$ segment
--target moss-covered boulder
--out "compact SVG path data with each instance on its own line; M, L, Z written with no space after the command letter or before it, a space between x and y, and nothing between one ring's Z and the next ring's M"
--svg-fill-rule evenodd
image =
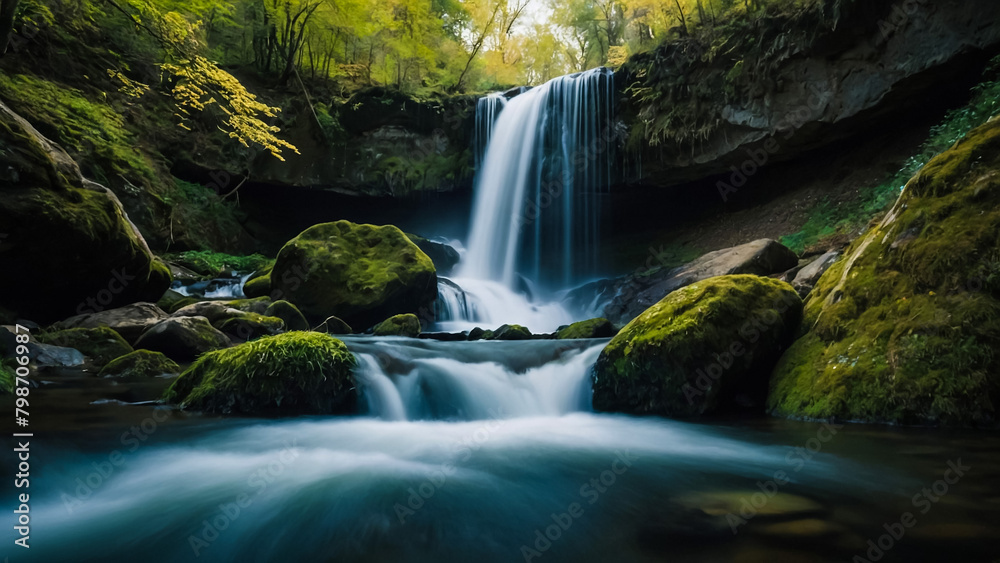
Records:
M152 255L140 233L129 220L117 198L106 188L83 179L78 167L63 150L44 137L0 102L0 223L6 236L3 241L4 250L0 255L0 271L19 274L0 276L0 303L17 310L21 317L47 324L76 314L100 311L139 301L157 301L172 282L169 269Z
M265 316L272 317L276 317L284 321L285 328L290 331L308 331L311 327L297 307L287 301L279 300L271 304L264 313Z
M310 321L318 324L330 316L336 316L356 327L369 327L393 315L405 313L417 313L423 307L432 307L437 295L437 278L433 262L395 226L359 225L345 221L314 225L286 244L279 253L271 275L272 292L296 305Z
M521 325L512 324L505 324L496 329L491 335L488 335L488 339L497 340L531 340L533 336L529 329ZM485 334L482 337L487 338Z
M246 297L253 298L268 296L271 292L271 287L270 274L250 279L243 285L243 292Z
M223 333L213 327L205 317L171 317L158 323L146 331L135 343L135 348L161 352L170 358L182 362L193 361L196 357L207 352L227 347L231 345L230 339Z
M113 360L99 372L99 377L155 377L167 374L175 374L180 373L181 369L179 365L161 353L147 350L138 350Z
M341 341L324 334L308 332L290 332L285 334L263 338L228 349L206 354L181 375L166 392L164 398L168 402L180 404L182 408L213 412L253 414L329 414L352 413L356 411L357 393L352 371L357 361Z
M738 404L763 406L769 375L781 353L793 339L801 321L802 303L791 285L777 280L749 275L735 275L703 280L673 292L625 326L601 353L594 368L593 401L595 410L604 411L686 417L724 411Z
M603 318L596 318L588 320L577 322L560 329L556 334L556 339L577 339L604 338L614 336L615 330L611 322Z
M823 274L806 302L804 328L809 330L783 357L772 378L768 407L773 414L788 417L898 423L987 424L996 422L996 408L1000 401L1000 354L995 353L1000 339L1000 119L973 130L949 150L931 160L909 183L888 216L850 246L842 258Z
M403 314L391 317L376 325L373 330L374 336L403 336L415 338L419 336L422 330L420 322L417 316L412 314Z
M88 357L95 366L101 367L114 359L132 352L133 348L115 331L107 327L100 327L96 328L79 328L36 334L37 341L47 344L63 347L76 349Z
M239 299L223 302L227 306L240 311L261 314L265 314L267 309L272 303L270 297L266 296L246 299Z

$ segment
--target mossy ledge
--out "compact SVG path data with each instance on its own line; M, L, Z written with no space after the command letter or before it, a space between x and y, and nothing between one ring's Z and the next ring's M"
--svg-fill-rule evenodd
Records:
M792 287L778 280L750 275L733 275L707 279L670 293L623 328L603 350L594 368L594 409L600 411L687 417L717 412L749 400L762 408L767 389L767 377L784 348L790 343L801 320L802 302Z
M357 361L342 342L325 334L304 332L291 332L284 334L260 339L228 349L207 353L200 358L175 381L163 396L165 401L179 404L181 408L221 413L284 415L311 414L348 414L356 411L357 393L352 373Z
M804 327L808 330L783 357L772 378L768 407L772 414L785 417L909 424L994 425L1000 393L1000 358L995 349L1000 337L1000 120L996 119L974 130L948 150L931 160L909 183L888 216L856 241L819 281L806 303Z

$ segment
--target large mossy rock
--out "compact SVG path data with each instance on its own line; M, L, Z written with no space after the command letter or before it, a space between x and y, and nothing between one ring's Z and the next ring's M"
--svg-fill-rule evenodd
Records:
M595 318L590 320L580 321L559 329L556 334L556 339L580 339L605 338L614 336L615 330L611 322L603 318Z
M422 329L418 316L411 314L403 314L401 315L396 315L376 325L373 330L373 336L402 336L415 338L420 335Z
M113 329L106 327L97 328L78 328L46 333L41 333L36 336L37 341L45 344L76 349L89 358L95 366L101 367L117 358L133 352L133 348Z
M604 411L686 417L725 411L737 404L762 406L767 390L768 376L782 352L792 340L801 320L802 302L791 286L777 280L749 275L714 277L695 283L672 293L644 312L621 330L601 353L594 369L593 402L595 410Z
M175 374L180 373L181 369L179 365L161 353L145 350L138 350L118 358L110 362L100 371L99 376L104 377L156 377L167 374Z
M314 225L286 244L279 253L271 275L272 294L295 304L310 321L318 324L330 316L336 316L355 327L370 327L394 314L417 313L424 307L432 307L437 295L437 278L433 262L395 226L359 225L345 221Z
M206 354L181 375L166 392L164 398L168 402L180 404L182 408L213 412L253 414L339 414L356 412L357 394L352 372L357 361L341 341L321 333L291 332L282 335L267 337L228 349Z
M226 335L213 327L205 317L172 317L159 322L142 334L135 344L135 348L160 352L174 360L182 362L188 362L207 352L230 346L232 342Z
M949 150L930 161L909 183L889 214L845 252L844 256L821 277L806 303L804 328L808 330L783 357L772 378L768 407L773 414L786 417L900 423L994 424L1000 399L1000 262L1000 120L996 119L972 131Z
M78 167L63 150L43 137L29 124L0 103L0 227L5 235L0 254L0 271L18 274L0 276L0 303L27 318L46 324L72 315L112 308L138 301L157 301L171 284L170 270L152 255L138 230L129 220L117 198L106 188L83 179Z

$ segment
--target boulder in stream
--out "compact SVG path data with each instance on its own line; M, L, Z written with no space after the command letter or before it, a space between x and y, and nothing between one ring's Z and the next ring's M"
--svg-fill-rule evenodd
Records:
M437 275L431 259L394 226L357 225L346 220L312 226L290 241L279 252L270 277L272 293L296 305L310 322L319 323L331 316L337 316L354 327L369 327L393 315L432 309L437 296Z
M644 312L621 330L601 353L594 368L593 405L599 411L686 417L725 411L740 406L763 406L770 371L797 331L802 315L802 302L791 286L778 280L750 275L712 277L672 293Z
M358 361L342 342L328 335L312 332L290 332L281 335L266 337L230 348L205 354L178 378L165 393L165 400L187 409L224 413L296 415L303 414L346 414L356 412L357 392L352 370Z

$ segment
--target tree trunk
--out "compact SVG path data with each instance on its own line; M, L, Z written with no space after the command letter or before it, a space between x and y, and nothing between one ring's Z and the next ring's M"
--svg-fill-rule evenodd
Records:
M15 14L17 6L20 0L0 0L0 57L5 53L10 42L13 29Z

